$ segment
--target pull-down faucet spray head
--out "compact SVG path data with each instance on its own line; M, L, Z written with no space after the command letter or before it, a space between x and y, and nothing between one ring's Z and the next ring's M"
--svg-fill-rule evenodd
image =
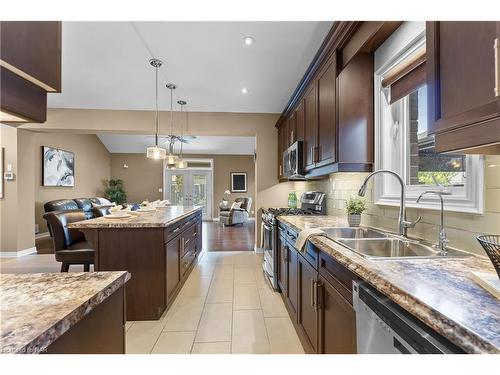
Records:
M358 196L363 197L365 196L367 187L366 180L361 186L358 192Z

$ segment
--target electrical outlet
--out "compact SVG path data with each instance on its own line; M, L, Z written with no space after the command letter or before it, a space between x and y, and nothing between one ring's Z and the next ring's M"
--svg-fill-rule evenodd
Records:
M163 191L162 187L161 189L160 187L158 190L159 193L162 193Z

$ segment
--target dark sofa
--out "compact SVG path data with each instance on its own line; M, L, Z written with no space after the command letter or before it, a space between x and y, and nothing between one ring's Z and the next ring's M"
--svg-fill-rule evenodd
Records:
M62 199L58 200L50 201L44 204L45 213L55 211L63 211L74 210L78 209L83 210L86 219L94 218L94 214L92 208L92 203L100 205L100 202L98 198L75 198L73 199Z

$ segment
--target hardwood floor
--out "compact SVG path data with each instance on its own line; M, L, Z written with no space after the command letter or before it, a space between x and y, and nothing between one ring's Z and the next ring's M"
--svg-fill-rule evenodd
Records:
M203 222L203 248L207 251L253 251L255 242L255 221L249 221L242 225L228 226L226 227L218 222L208 221L210 222ZM54 254L52 240L50 237L39 239L36 240L37 254Z
M255 221L248 221L242 225L228 226L224 226L218 222L203 222L203 249L207 251L253 251L255 243Z

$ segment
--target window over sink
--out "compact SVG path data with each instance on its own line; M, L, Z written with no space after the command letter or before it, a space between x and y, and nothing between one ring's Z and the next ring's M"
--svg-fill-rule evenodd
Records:
M433 135L428 135L427 104L427 89L425 75L425 23L413 22L406 22L375 52L375 169L390 169L400 174L406 183L407 189L406 204L411 207L439 209L438 197L426 196L417 204L416 199L424 190L447 190L451 195L445 197L445 210L478 213L483 213L483 161L481 156L435 152ZM376 204L389 205L399 205L399 184L390 175L381 176L375 179L373 199Z

